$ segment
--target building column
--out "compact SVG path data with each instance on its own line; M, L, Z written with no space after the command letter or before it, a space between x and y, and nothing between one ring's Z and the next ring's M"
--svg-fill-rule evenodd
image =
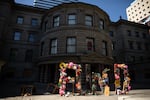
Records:
M59 75L60 73L58 65L59 66L58 64L55 64L55 68L56 66L55 70L55 74L54 83L58 83L59 79Z
M43 73L44 75L43 79L44 77L44 83L49 82L47 81L48 79L48 64L45 64L44 69L45 69Z
M39 75L39 82L42 82L42 65L40 65L38 69Z

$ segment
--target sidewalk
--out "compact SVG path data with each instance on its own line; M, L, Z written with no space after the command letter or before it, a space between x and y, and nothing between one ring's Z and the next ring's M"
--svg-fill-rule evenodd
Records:
M116 96L108 96L100 95L96 95L92 96L94 95L86 96L72 96L72 95L68 97L57 95L39 95L37 96L33 96L19 97L12 97L0 99L1 100L117 100L118 97Z
M131 90L129 94L127 95L118 95L120 96L113 94L116 92L112 91L111 92L110 96L98 95L92 95L80 96L76 96L70 95L69 97L61 96L58 94L54 95L50 94L52 95L40 95L24 96L11 97L5 98L0 98L0 100L150 100L150 90Z
M127 95L118 96L118 100L150 100L150 89L144 89L140 90L131 90L131 92Z

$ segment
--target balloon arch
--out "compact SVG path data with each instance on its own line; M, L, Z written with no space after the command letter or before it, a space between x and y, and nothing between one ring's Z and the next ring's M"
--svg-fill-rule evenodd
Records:
M115 86L116 94L127 94L131 88L130 84L130 80L131 80L129 76L128 66L124 64L114 64L114 69L115 83L114 82ZM121 81L120 83L121 79L120 74L120 70L123 70L123 75L124 77L123 88L121 92Z
M82 70L81 69L81 65L77 64L75 64L72 62L66 63L62 62L62 64L61 62L59 66L60 68L60 76L58 86L59 84L59 93L61 96L65 95L66 85L68 83L73 83L74 84L75 82L76 89L80 91L81 89L80 75ZM66 71L67 69L71 69L75 70L75 75L77 76L73 77L67 76L67 72Z
M60 70L59 68L60 72L60 76L58 86L59 84L59 93L62 97L63 96L65 95L66 85L68 83L73 83L73 87L75 83L76 90L81 91L81 82L80 78L81 74L82 71L81 66L80 64L74 64L73 62L65 63L63 62L59 64ZM127 65L123 64L114 64L114 69L115 83L114 81L115 86L116 94L127 94L131 88L130 84L130 80L131 80L129 76L128 67ZM67 72L66 70L68 69L73 69L75 72L75 77L73 77L67 76ZM123 84L123 88L121 91L121 83L120 70L123 70L124 81ZM73 88L74 90L74 87Z

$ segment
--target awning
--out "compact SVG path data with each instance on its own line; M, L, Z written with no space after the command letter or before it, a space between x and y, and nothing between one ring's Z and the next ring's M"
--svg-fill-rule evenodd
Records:
M105 56L101 56L96 53L92 53L84 55L83 55L80 57L81 61L81 62L86 63L97 63L106 64L113 65L114 61L112 58Z
M107 64L112 65L114 64L114 60L112 58L104 56L101 56L95 53L87 53L89 54L75 55L69 55L65 56L67 55L59 56L51 56L39 59L38 64L38 65L43 64L57 63L64 62L68 62L83 63L94 63Z

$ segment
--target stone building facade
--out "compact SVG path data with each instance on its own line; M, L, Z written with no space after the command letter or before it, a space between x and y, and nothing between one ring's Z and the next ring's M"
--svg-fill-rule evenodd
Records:
M43 9L39 9L34 7L17 4L8 0L2 0L0 4L2 15L0 16L2 21L1 24L1 29L2 39L1 37L2 44L1 55L1 59L5 60L5 63L2 67L1 78L7 80L12 80L24 82L56 83L57 85L59 76L59 64L62 62L73 62L79 64L81 64L82 68L82 84L86 83L85 82L85 77L87 73L97 72L101 73L104 68L109 68L113 70L113 62L112 55L111 40L109 34L109 27L110 21L109 17L106 12L96 6L79 2L75 3L63 4L52 8L48 10ZM109 75L113 78L113 72ZM3 9L7 9L9 11L3 11ZM74 72L70 71L69 73L73 74ZM114 80L110 79L112 82Z
M38 36L40 33L41 32L40 29L41 18L45 10L22 5L13 3L13 0L2 0L0 3L0 8L1 16L0 14L1 22L1 30L0 35L1 33L1 39L0 39L2 44L1 49L1 59L6 62L5 63L2 68L2 78L8 79L21 80L32 80L34 76L33 69L35 66L36 65L32 62L35 62L38 56L39 40Z
M128 65L131 76L132 81L136 83L146 82L150 82L150 78L148 77L150 74L150 68L149 70L150 62L150 41L149 28L147 25L135 23L121 19L118 22L114 23L112 22L110 26L110 34L113 46L113 57L115 61L115 63L124 63Z
M144 60L149 58L149 36L147 32L148 27L144 25L138 24L124 20L120 20L117 22L111 22L107 13L101 9L96 6L80 2L64 4L54 7L48 10L46 9L40 9L35 7L17 4L12 0L1 0L0 3L0 69L0 79L8 81L27 83L38 83L43 84L52 83L57 84L59 77L59 64L62 62L68 63L69 62L73 62L79 64L81 64L82 68L81 79L83 87L85 84L86 75L93 72L101 73L104 68L110 68L109 75L110 83L112 86L114 82L113 77L113 64L115 63L138 64L138 66L148 63L149 60ZM133 67L132 71L138 73L142 69L143 71L148 69L141 67L139 67L140 69ZM68 73L70 76L75 75L73 71L69 70ZM146 72L146 78L149 73L150 72ZM135 36L130 36L133 32ZM143 62L141 63L138 62L143 60Z
M59 69L59 63L62 62L69 62L71 61L82 65L82 73L84 77L86 73L86 70L85 65L88 65L90 72L98 72L102 71L105 67L109 67L113 64L111 48L111 41L108 32L108 26L110 22L108 15L106 13L95 6L88 5L81 3L73 3L71 4L64 4L58 7L55 7L49 10L48 11L43 17L42 24L42 31L43 35L40 41L40 56L38 60L38 66L40 70L40 81L43 82L57 82L57 76L53 76L42 74L46 72L49 73L55 73L52 75L56 75L59 74L58 67ZM51 77L56 77L55 80L49 80L53 78ZM68 9L65 8L67 7Z

